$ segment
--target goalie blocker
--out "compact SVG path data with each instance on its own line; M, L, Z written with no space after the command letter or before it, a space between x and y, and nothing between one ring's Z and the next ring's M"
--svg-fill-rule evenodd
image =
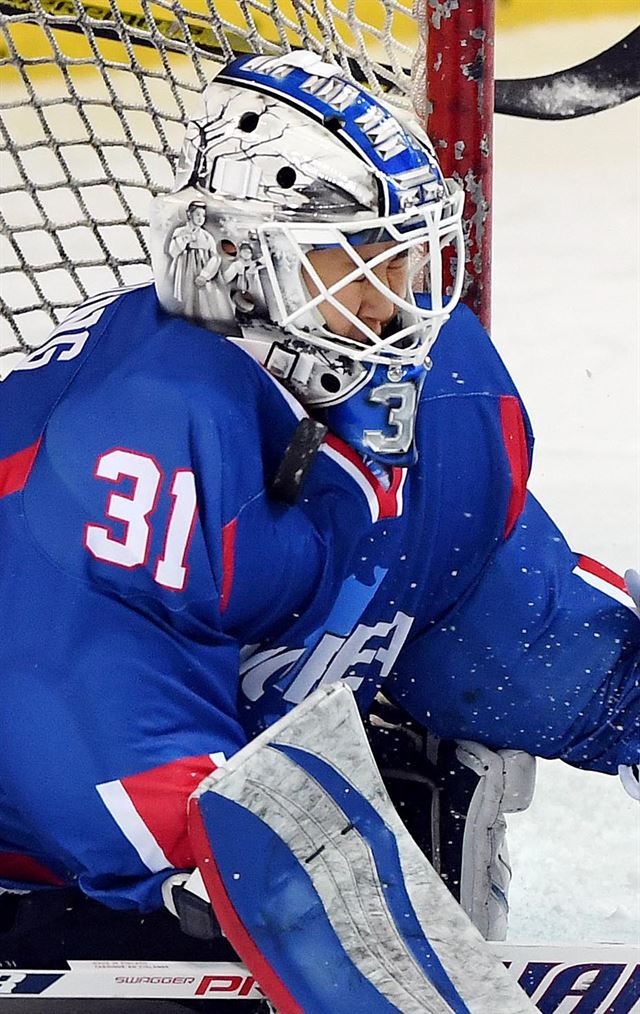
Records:
M405 1014L466 1014L517 1014L535 1009L490 950L408 833L390 801L369 748L351 691L341 685L319 690L238 753L202 783L190 801L190 832L197 862L222 930L281 1014L343 1014L401 1011Z

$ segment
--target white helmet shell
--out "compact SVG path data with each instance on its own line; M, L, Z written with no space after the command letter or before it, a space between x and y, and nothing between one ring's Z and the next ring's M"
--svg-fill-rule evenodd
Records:
M155 200L152 210L152 255L158 298L169 312L192 318L242 344L309 405L329 405L344 400L365 383L377 364L399 367L424 363L441 326L459 298L463 275L462 192L443 177L431 145L422 129L341 76L340 68L310 53L298 52L278 57L252 56L239 58L220 72L204 93L201 110L188 125L172 195ZM392 301L396 316L380 335L346 308L340 295L351 282L366 279ZM406 291L394 292L383 280L385 262L406 250L423 273L430 298L425 305L417 306L409 279ZM345 253L349 266L344 278L327 287L308 257L310 251L335 247ZM454 282L447 297L443 292L442 247L453 243ZM333 305L349 325L344 335L330 329L321 309ZM371 243L382 244L374 259L363 260L358 248Z

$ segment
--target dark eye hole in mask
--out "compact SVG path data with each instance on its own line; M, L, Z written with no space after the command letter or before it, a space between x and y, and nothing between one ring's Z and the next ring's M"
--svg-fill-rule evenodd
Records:
M399 315L395 315L384 327L381 333L381 339L388 338L401 329L402 325L401 319ZM408 349L413 347L416 343L416 334L409 334L400 339L394 344L399 349Z

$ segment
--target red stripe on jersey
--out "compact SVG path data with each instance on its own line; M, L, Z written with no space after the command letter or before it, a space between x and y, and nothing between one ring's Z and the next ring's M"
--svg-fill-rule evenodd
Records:
M191 845L187 833L187 800L203 779L218 767L208 755L195 757L183 758L138 774L122 778L121 783L139 815L172 865L177 868L193 868L194 864Z
M508 538L524 508L526 496L526 488L529 472L529 460L525 428L519 401L516 396L501 396L500 401L500 414L503 439L511 474L511 490L503 534L504 539Z
M353 465L371 488L377 500L379 509L378 519L397 517L401 512L398 494L406 474L406 469L395 466L391 468L391 481L388 489L384 487L377 477L372 473L358 453L351 447L333 434L328 434L324 441Z
M225 525L222 530L222 585L220 601L220 612L224 613L228 604L233 581L235 562L235 544L237 529L237 518Z
M0 879L25 883L42 884L59 886L65 883L62 879L33 858L23 854L10 852L0 852Z
M281 1014L305 1014L276 972L256 945L241 920L228 894L217 866L196 799L189 803L189 833L193 844L196 863L201 873L217 919L227 939L244 962L263 990Z
M388 490L385 490L379 483L380 491L376 493L380 507L380 518L398 517L402 512L402 506L399 496L406 474L406 469L397 467L393 467L391 471L391 482Z
M0 498L23 489L28 478L41 442L41 437L34 444L5 458L0 460Z
M325 438L326 443L353 464L372 487L376 481L362 459L354 449L349 445L332 433L328 433Z
M621 591L628 593L627 587L623 577L599 562L589 557L583 555L579 557L577 565L581 569L605 581Z

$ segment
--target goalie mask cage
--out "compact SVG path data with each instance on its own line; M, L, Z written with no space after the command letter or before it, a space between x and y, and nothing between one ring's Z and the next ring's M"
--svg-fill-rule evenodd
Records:
M0 0L0 379L26 353L44 342L52 329L82 299L102 291L151 279L146 214L151 196L171 189L174 163L187 121L199 95L220 67L240 52L276 53L302 47L339 62L345 75L401 104L411 105L430 130L446 172L464 181L467 191L468 272L465 290L488 324L489 192L493 103L493 0L184 0L117 0Z

